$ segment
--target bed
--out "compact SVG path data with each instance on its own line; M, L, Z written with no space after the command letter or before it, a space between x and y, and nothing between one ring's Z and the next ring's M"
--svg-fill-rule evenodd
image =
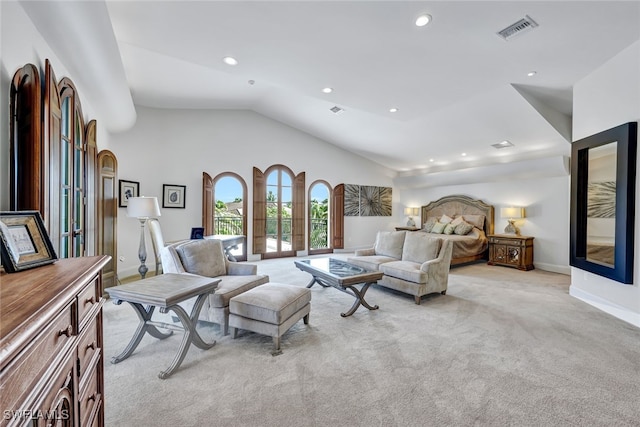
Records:
M474 225L472 230L468 235L444 234L438 234L436 236L453 241L453 251L451 265L461 264L487 258L488 244L487 235L494 234L494 207L483 202L464 195L449 195L421 207L421 217L423 224L430 218L434 217L439 218L445 214L452 218L462 215L465 221Z

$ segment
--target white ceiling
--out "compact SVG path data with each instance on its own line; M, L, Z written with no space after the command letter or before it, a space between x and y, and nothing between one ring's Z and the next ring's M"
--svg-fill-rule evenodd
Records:
M134 104L161 108L250 109L398 171L435 171L569 153L572 85L640 38L640 1L581 1L429 1L322 1L106 1L107 7ZM505 42L495 33L529 14L540 26ZM434 17L427 27L417 28L413 20L423 11ZM498 151L490 145L506 139L516 146ZM228 54L240 62L232 68L221 61ZM329 110L336 105L346 110L338 116ZM333 87L334 93L323 94L323 87ZM391 107L398 107L398 113L389 113Z

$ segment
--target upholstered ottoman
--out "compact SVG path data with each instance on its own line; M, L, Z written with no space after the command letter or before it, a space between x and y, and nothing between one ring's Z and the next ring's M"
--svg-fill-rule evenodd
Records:
M308 325L310 308L311 293L309 289L293 285L277 283L266 283L231 298L229 304L229 325L232 329L233 338L237 338L237 330L241 329L273 337L274 345L274 355L280 354L280 337L298 321L304 318L304 323Z

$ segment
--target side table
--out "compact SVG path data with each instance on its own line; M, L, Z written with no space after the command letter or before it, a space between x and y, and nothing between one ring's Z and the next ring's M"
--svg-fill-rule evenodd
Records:
M397 231L401 231L405 230L406 231L417 231L421 229L419 227L403 226L396 226L395 229Z
M162 379L169 377L181 364L191 344L205 350L215 346L215 341L208 343L203 340L196 330L196 326L200 312L208 295L214 292L221 280L205 277L185 274L167 273L127 284L105 289L116 305L127 302L133 307L139 319L139 324L130 342L121 354L112 358L111 363L116 364L128 358L135 350L146 332L158 339L165 339L172 335L173 330L184 330L184 335L177 354L169 367L157 375ZM175 313L182 323L182 327L175 324L151 321L155 307L160 307L160 313L166 313L171 310ZM193 297L198 297L189 316L178 304ZM158 330L157 327L170 330L166 332Z
M499 265L512 267L527 271L534 269L533 261L534 257L533 246L534 237L526 236L501 234L503 235L488 235L489 243L489 265Z

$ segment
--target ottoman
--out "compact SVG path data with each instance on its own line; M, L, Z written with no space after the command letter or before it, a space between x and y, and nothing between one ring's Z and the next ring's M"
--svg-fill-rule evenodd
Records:
M232 329L233 338L237 338L237 330L241 329L273 337L274 347L273 355L280 354L280 337L298 321L304 318L304 323L308 325L310 309L311 292L309 289L287 284L275 283L267 283L251 289L239 295L232 297L229 302L229 325Z

